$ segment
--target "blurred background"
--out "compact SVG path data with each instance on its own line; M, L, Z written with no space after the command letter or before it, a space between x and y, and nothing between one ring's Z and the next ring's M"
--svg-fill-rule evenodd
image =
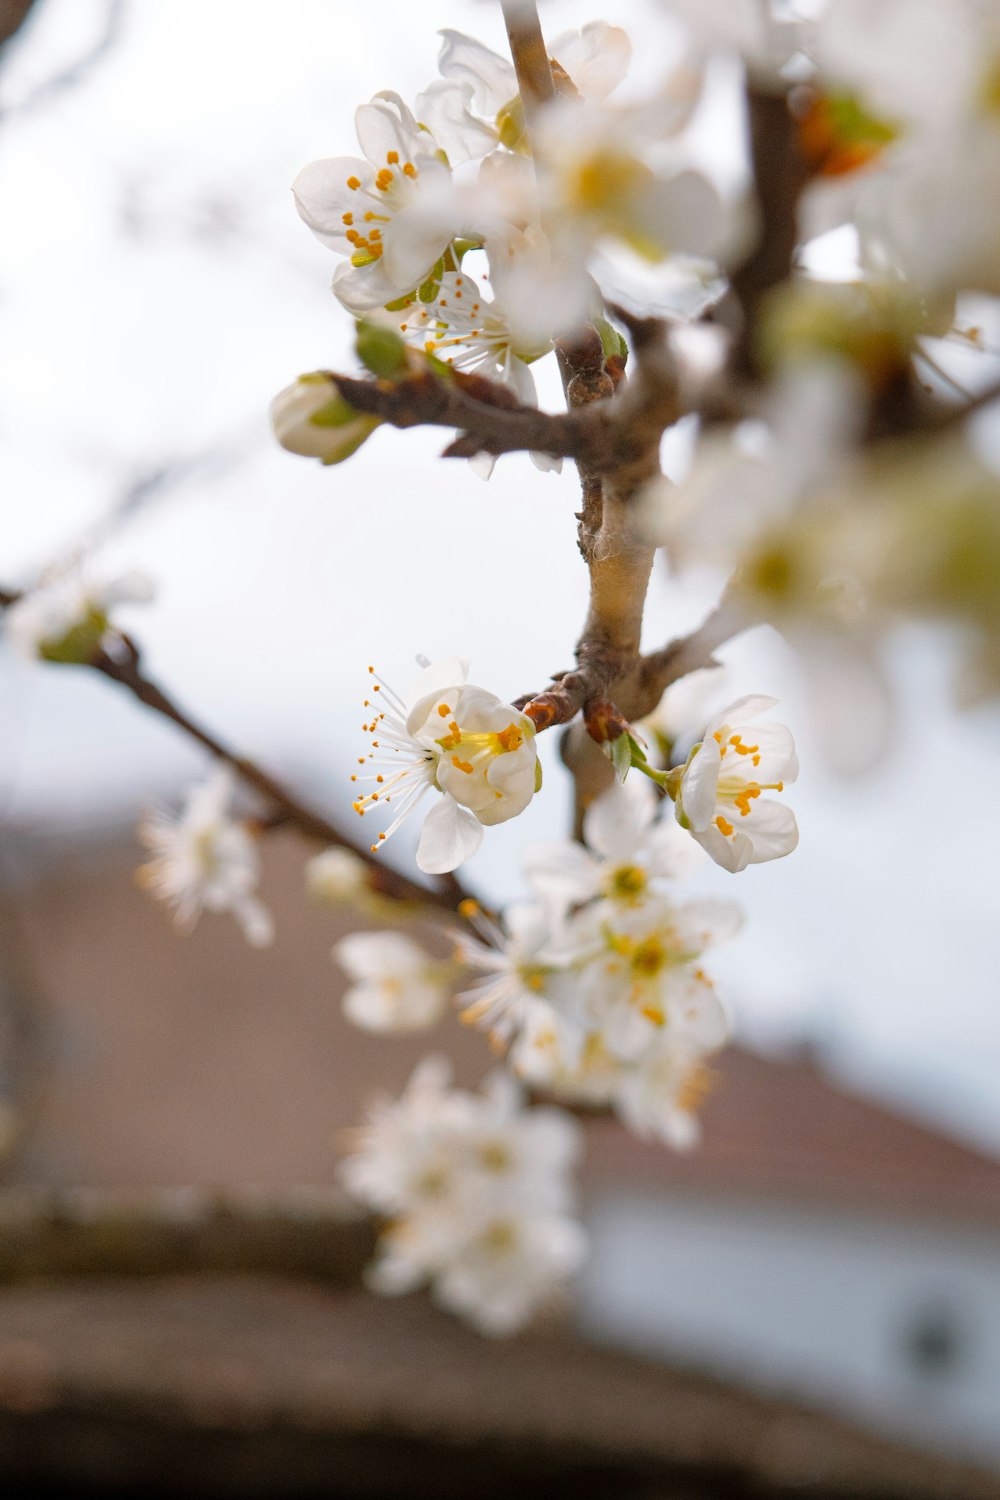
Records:
M368 662L402 686L418 653L471 655L474 679L513 699L568 663L586 604L586 576L575 547L575 474L539 474L523 456L502 459L488 484L438 457L440 434L381 430L347 466L329 471L279 450L269 435L268 401L301 370L353 367L351 322L328 290L334 260L297 219L288 185L307 161L354 152L353 109L381 88L412 97L435 76L438 27L464 29L503 51L499 6L476 0L349 6L316 1L37 0L0 56L0 509L0 587L23 588L49 563L81 548L110 569L141 567L157 579L157 601L120 616L142 645L149 673L203 721L346 827ZM995 778L1000 770L1000 714L955 712L948 695L952 644L938 632L901 631L889 647L897 716L884 762L860 779L830 770L806 669L774 632L761 627L728 646L722 703L748 690L775 694L798 739L803 770L794 799L803 839L793 859L751 869L738 883L745 931L713 964L736 1025L699 1151L683 1159L594 1122L585 1191L594 1247L572 1314L586 1339L723 1381L711 1391L762 1393L948 1456L1000 1466L1000 1013L997 1003ZM339 1012L340 979L328 953L348 919L307 906L302 875L309 848L284 834L266 844L264 894L279 923L275 948L254 954L224 916L182 939L134 885L136 820L151 803L174 799L206 769L203 753L95 673L16 662L0 641L0 1051L6 1184L27 1191L334 1192L334 1132L356 1122L376 1087L397 1088L424 1047L352 1033ZM903 1460L791 1421L783 1405L739 1407L758 1437L710 1462L742 1465L760 1483L827 1483L848 1451L901 1475ZM521 821L493 830L466 873L498 905L521 894L520 844L564 835L570 800L552 737L545 737L546 791ZM616 0L612 13L552 0L541 8L547 34L600 17L626 26L637 45L635 87L655 85L678 39L654 0ZM716 599L721 580L656 571L645 626L650 648L697 623ZM43 1334L60 1320L26 1304L0 1314L0 1396L58 1350ZM495 1390L514 1356L449 1332L438 1359L466 1359ZM489 1062L482 1042L452 1025L435 1038L474 1080ZM917 1465L905 1493L945 1493L946 1475ZM593 1367L593 1391L623 1389L629 1364ZM725 1423L704 1392L704 1452ZM623 1415L607 1451L642 1444ZM732 896L731 877L712 867L703 888ZM560 401L556 373L540 371L543 401ZM155 1313L146 1313L204 1325L203 1309ZM665 463L677 473L685 445L668 438ZM412 868L408 827L390 856ZM95 1303L88 1328L114 1317Z

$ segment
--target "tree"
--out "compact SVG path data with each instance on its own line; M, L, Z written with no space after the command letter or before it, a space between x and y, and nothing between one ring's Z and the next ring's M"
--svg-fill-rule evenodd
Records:
M177 816L148 819L146 881L187 926L204 910L231 911L254 944L270 940L271 920L256 896L258 838L281 823L328 847L312 864L314 887L379 919L428 909L462 923L454 964L432 959L407 932L351 936L340 946L350 1019L373 1031L422 1030L438 1021L456 989L465 1019L489 1032L509 1062L477 1095L455 1090L433 1059L416 1073L401 1101L377 1107L344 1174L352 1189L389 1221L372 1279L389 1292L430 1280L441 1300L492 1333L519 1326L579 1262L584 1243L571 1214L576 1130L563 1106L613 1108L630 1127L684 1147L697 1138L696 1111L727 1026L702 958L740 923L732 903L682 898L685 859L696 844L730 873L793 852L798 830L785 793L798 771L792 737L760 695L709 711L676 690L711 673L719 646L750 625L769 620L821 663L846 659L880 681L880 640L896 619L927 616L961 628L963 692L982 699L1000 686L997 477L971 437L969 418L999 393L947 394L934 341L984 342L957 300L964 291L996 294L994 18L970 2L947 14L935 0L883 5L873 34L856 0L832 0L816 21L773 17L756 4L675 6L688 24L685 54L655 98L615 102L631 48L621 28L599 22L546 42L532 5L505 0L511 62L456 32L446 32L438 78L413 104L385 92L357 111L361 155L313 162L294 183L301 218L340 257L333 292L356 321L360 375L313 370L274 399L276 438L292 452L339 466L383 427L439 426L455 433L442 455L486 474L503 454L528 451L543 468L574 460L581 480L578 544L591 581L575 666L509 702L469 681L464 659L427 663L410 692L399 693L372 668L354 810L376 836L355 842L198 723L145 674L140 647L113 623L116 603L144 595L148 582L59 569L26 593L3 592L8 634L27 655L99 671L196 738L221 766ZM575 793L574 843L525 851L533 902L490 914L454 873L496 823L529 816L541 789L536 737L559 727ZM679 568L708 559L731 572L717 607L694 633L642 654L639 629L657 547ZM747 191L728 194L693 164L690 123L716 87L710 61L721 51L739 57L746 121ZM652 308L610 284L607 246L672 271L688 314ZM823 226L853 225L859 252L849 280L827 281L808 271L802 250ZM416 864L430 884L384 866L380 846L430 793ZM660 440L683 418L696 418L700 435L687 479L670 484L660 469ZM560 364L567 410L538 410L531 367L551 354ZM252 824L230 811L237 777L267 808ZM928 233L928 203L954 206Z

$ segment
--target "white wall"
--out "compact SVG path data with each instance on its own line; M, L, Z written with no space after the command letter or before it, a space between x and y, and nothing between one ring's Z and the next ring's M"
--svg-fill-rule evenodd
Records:
M1000 1238L983 1232L861 1214L849 1219L824 1210L788 1204L622 1192L604 1194L591 1204L592 1255L580 1289L580 1318L585 1331L597 1338L736 1378L745 1383L859 1417L868 1425L955 1451L1000 1458Z

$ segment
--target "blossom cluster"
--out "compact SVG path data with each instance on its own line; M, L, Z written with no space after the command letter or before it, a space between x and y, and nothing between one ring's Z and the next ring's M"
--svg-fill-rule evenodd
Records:
M573 1216L571 1168L580 1150L580 1129L570 1115L554 1108L526 1109L516 1082L501 1071L490 1076L477 1094L450 1086L450 1068L445 1060L431 1056L418 1067L400 1098L377 1100L341 1170L344 1182L353 1194L389 1222L380 1237L377 1259L367 1273L370 1286L385 1294L402 1294L428 1284L436 1300L491 1336L511 1333L558 1298L566 1278L580 1265L585 1249L585 1235Z
M551 41L557 97L533 118L530 148L514 65L476 40L454 30L443 31L438 78L417 96L412 108L396 93L385 89L355 112L360 155L322 159L303 168L292 186L298 213L320 241L339 256L332 289L345 308L370 326L381 321L437 369L483 375L508 386L523 403L536 400L531 366L564 334L575 334L585 322L602 322L603 308L595 278L601 247L616 244L652 263L695 257L724 261L744 245L744 226L708 178L689 162L683 134L700 96L702 70L685 62L667 78L656 97L640 104L612 99L628 71L632 45L622 28L596 21ZM280 393L272 408L275 432L286 448L333 463L348 457L378 422L349 410L322 374L312 374ZM494 460L480 453L473 464L485 477ZM541 468L557 467L559 462L532 454Z
M697 1134L694 1114L706 1078L704 1059L726 1040L726 1018L704 966L706 950L738 930L741 916L732 902L715 898L681 899L678 884L697 857L688 833L730 872L789 853L798 836L793 813L779 801L761 794L794 779L797 770L791 736L783 725L746 722L771 706L772 699L742 699L710 723L684 763L665 777L667 797L640 775L615 783L594 802L584 818L584 841L529 847L523 865L536 899L513 905L496 921L471 901L461 909L477 937L464 930L457 937L456 958L480 977L456 995L466 1020L489 1031L522 1079L559 1097L613 1105L629 1124L681 1146ZM333 954L353 982L344 1001L349 1018L367 1029L397 1034L437 1022L457 984L454 969L430 957L413 938L401 933L356 933L338 943Z

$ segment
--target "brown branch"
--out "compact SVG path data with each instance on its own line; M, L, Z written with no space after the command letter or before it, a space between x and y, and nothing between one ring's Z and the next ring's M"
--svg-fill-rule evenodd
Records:
M528 0L502 0L502 8L521 99L529 121L538 108L554 100L556 92L548 55L535 5Z
M731 277L731 290L724 302L737 302L739 324L733 362L737 375L754 377L760 373L755 345L758 318L762 302L770 290L789 277L797 242L797 204L808 177L808 167L800 146L798 129L785 92L771 93L751 83L747 87L746 101L749 124L751 160L759 215L759 230L754 250Z
M254 762L239 754L197 722L141 671L141 655L135 643L126 635L115 632L107 650L103 649L85 665L128 690L140 703L163 716L209 752L216 759L232 767L244 783L255 790L275 808L277 815L264 821L263 827L291 826L311 840L348 849L367 864L371 891L395 900L431 904L448 911L456 911L461 901L472 894L452 875L436 889L419 884L375 859L369 849L352 841L322 815L307 806ZM10 606L21 596L13 591L0 588L0 606Z
M470 457L481 451L496 455L518 451L542 451L554 457L581 458L594 462L612 463L616 434L603 430L602 424L574 418L570 413L551 414L519 403L497 382L475 381L476 396L469 392L469 381L446 382L429 372L397 381L360 379L325 371L344 399L354 408L402 429L423 425L458 429L459 435L445 451L444 457Z
M0 0L0 49L8 42L25 22L35 0Z

